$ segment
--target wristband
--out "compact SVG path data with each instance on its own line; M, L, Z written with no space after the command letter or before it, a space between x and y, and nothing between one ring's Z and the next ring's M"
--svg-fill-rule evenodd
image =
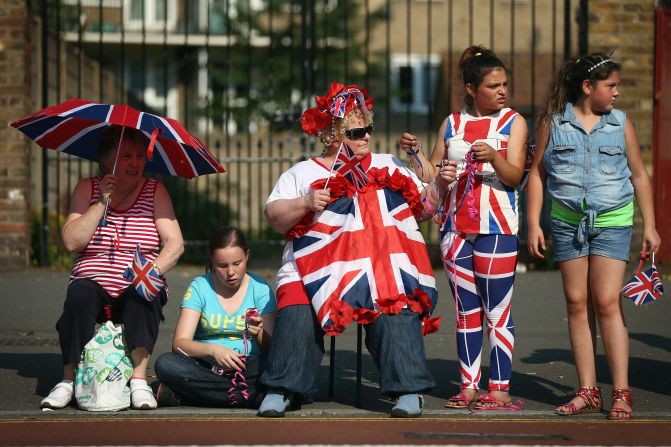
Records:
M163 276L161 271L159 267L158 266L155 261L152 261L152 265L153 267L157 272L160 276Z

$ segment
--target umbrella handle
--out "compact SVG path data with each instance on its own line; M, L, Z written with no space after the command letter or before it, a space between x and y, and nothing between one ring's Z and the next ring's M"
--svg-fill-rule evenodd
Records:
M100 218L99 226L102 227L106 227L109 223L106 217L111 197L111 194L104 194L105 201L105 205L103 215L101 219Z

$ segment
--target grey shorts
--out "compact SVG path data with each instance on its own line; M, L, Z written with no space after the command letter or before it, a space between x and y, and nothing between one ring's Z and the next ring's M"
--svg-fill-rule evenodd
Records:
M557 262L570 260L591 255L597 255L628 262L632 231L632 227L617 227L595 228L589 231L585 242L579 242L577 236L578 225L572 225L553 218L552 223L552 230L554 246L554 258Z

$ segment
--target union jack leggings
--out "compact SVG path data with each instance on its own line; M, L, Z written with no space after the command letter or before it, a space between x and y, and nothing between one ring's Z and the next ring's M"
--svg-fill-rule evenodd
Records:
M455 298L457 322L456 328L457 346L461 379L461 388L479 389L481 357L483 341L483 313L486 320L490 349L490 378L488 387L490 391L509 391L509 384L512 368L512 354L514 343L514 326L511 315L511 301L517 256L519 245L517 236L496 234L462 235L455 233L447 233L441 242L444 265L450 285L452 293ZM455 290L455 275L457 286Z

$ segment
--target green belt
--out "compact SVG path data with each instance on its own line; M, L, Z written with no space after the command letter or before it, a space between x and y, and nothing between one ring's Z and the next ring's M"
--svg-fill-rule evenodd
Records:
M609 211L597 214L594 223L594 227L600 228L609 227L622 227L633 226L634 206L632 200L629 203L619 208ZM574 225L579 225L585 216L585 213L576 212L562 205L555 200L552 200L551 217L566 223ZM582 206L585 207L585 202Z

